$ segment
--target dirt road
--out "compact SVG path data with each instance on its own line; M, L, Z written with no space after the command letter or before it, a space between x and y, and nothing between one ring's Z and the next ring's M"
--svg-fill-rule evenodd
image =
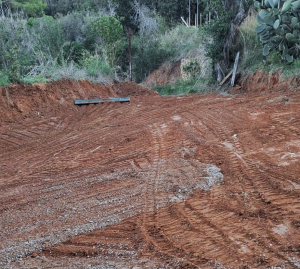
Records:
M0 99L0 264L0 268L300 268L300 92L292 91L259 92L234 95L194 95L182 97L162 97L133 83L121 83L112 87L88 83L63 81L32 86L13 86L3 90ZM78 107L72 105L75 98L104 97L109 96L131 96L131 103L111 103Z

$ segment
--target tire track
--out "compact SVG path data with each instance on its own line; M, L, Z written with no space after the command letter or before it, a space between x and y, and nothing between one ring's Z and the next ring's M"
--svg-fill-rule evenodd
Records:
M278 267L290 260L299 256L298 222L300 211L298 182L298 164L277 168L275 158L281 158L286 150L297 155L298 117L299 108L295 105L282 107L278 104L266 104L267 96L255 96L225 97L196 95L185 97L168 97L134 96L128 105L107 104L85 107L49 114L40 120L36 116L15 126L5 127L1 134L1 147L7 151L2 153L0 188L2 195L0 199L1 231L0 268L5 259L13 260L26 253L44 250L37 258L24 258L22 263L12 262L14 268L52 267L71 268L105 265L109 262L121 268L222 268L267 268ZM205 176L206 163L222 168L225 184L212 187L209 191L196 188ZM4 131L13 137L3 137L21 144L19 146L2 140ZM38 264L44 256L46 262ZM273 146L275 151L265 151ZM285 161L293 161L288 155Z

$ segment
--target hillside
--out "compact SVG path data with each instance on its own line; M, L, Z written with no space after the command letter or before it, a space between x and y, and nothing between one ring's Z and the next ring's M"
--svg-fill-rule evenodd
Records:
M300 268L300 79L300 0L264 0L260 1L202 0L179 1L145 0L0 0L0 265L0 269L45 269L50 268L91 269L286 269ZM75 99L104 99L102 104L75 105ZM236 55L240 55L234 86L229 86ZM109 97L130 97L130 102L110 102Z
M262 88L261 73L244 84L234 90L244 94L230 95L194 95L178 97L163 97L133 83L120 83L111 87L84 82L76 83L68 81L33 85L18 85L2 89L1 103L0 156L1 221L0 260L1 268L257 268L299 268L300 259L299 238L300 201L299 160L300 153L299 132L299 91L285 89L272 79L273 87ZM78 107L73 106L73 99L105 96L131 96L131 103L111 103ZM7 89L9 93L9 108L5 94Z

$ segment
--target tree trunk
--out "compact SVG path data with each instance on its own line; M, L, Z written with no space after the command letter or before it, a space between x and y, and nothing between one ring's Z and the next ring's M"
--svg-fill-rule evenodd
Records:
M127 28L127 32L128 44L129 62L129 80L132 81L132 47L131 42L132 36L131 29L129 28Z
M244 1L241 1L239 5L239 7L235 17L234 18L230 23L230 26L228 35L226 41L224 45L223 51L224 63L227 67L229 63L229 54L230 50L233 45L236 32L237 28L243 20L244 19L246 14L244 5ZM232 6L233 11L235 11L237 9ZM232 5L234 5L234 3L229 4Z

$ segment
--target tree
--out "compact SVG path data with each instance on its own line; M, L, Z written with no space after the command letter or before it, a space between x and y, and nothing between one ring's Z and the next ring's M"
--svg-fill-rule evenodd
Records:
M207 34L213 39L208 42L208 52L209 56L213 59L213 64L215 65L215 69L218 70L218 76L222 81L222 68L227 69L231 63L231 59L233 62L234 57L231 57L232 53L232 49L237 31L237 26L242 22L246 15L246 11L250 8L250 0L203 0L207 6L207 12L211 12L212 16L211 24L206 24L206 28Z
M46 8L47 4L42 0L15 0L8 2L8 3L13 10L24 10L25 13L30 16L34 17L38 17L43 15L44 13L44 9Z
M66 15L67 14L76 11L83 12L90 11L94 12L98 12L101 10L109 9L114 2L114 0L61 0L43 0L47 3L47 7L44 12L48 15L55 16L58 14Z
M115 63L116 53L117 53L118 45L121 41L122 37L123 29L121 22L115 16L103 15L102 16L98 18L92 22L92 26L95 32L102 38L104 45L104 52L107 57L109 63L111 67L113 67Z
M172 0L168 1L157 1L157 12L168 20L168 22L178 22L181 20L181 16L186 17L188 14L188 3L187 1L177 0Z

